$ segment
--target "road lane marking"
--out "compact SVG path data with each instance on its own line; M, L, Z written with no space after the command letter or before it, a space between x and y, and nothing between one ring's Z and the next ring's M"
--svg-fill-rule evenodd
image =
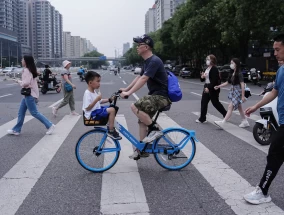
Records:
M18 118L16 118L12 120L1 126L0 127L0 140L3 136L7 135L7 130L11 129L16 125ZM26 118L25 119L24 124L32 119L33 119L33 117L29 115L28 115L24 117Z
M7 97L7 96L11 96L13 94L5 94L7 95L0 96L0 98Z
M234 212L238 215L261 214L261 213L266 214L272 215L279 214L284 214L284 211L272 202L265 204L257 205L253 205L246 203L243 199L243 195L246 194L254 189L247 181L229 166L225 163L217 156L207 148L201 142L196 143L197 152L192 162L193 166L197 169L219 195ZM182 127L166 115L162 113L158 119L158 124L164 129L171 127ZM188 151L188 147L184 147L183 151Z
M126 85L127 84L123 79L123 83Z
M48 107L51 108L55 107L55 106L63 101L63 98L61 99L50 106Z
M133 153L133 148L129 141L124 137L120 141L120 143L123 146L120 155L119 159L113 168L103 173L102 180L101 203L101 214L107 214L111 215L118 214L149 214L149 206L148 206L144 190L138 169L137 162L127 157ZM127 129L127 124L124 115L118 115L115 119ZM106 155L104 159L107 159Z
M249 118L248 116L248 119L253 119L251 120L257 121L261 119L263 119L259 116L254 114L251 114ZM233 111L233 113L234 113L240 116L240 115L239 111Z
M223 127L223 130L231 134L239 139L240 139L250 145L267 154L268 152L269 146L263 146L256 142L251 132L237 126L227 121L226 126ZM216 126L214 122L215 121L219 121L223 120L211 114L207 114L206 119L209 122ZM192 113L200 117L200 113L198 112L194 112Z
M11 84L6 84L7 86L18 85L20 85L18 83L15 83Z
M73 128L76 124L80 118L80 116L72 116L66 115L56 126L54 134L50 135L46 135L19 161L1 178L0 183L0 214L10 215L15 214L26 198L34 186L41 176L45 169L53 158L56 153Z
M202 97L202 95L194 92L191 92L192 94ZM226 104L231 104L229 102L221 101L220 99L220 102Z
M139 97L134 93L132 94L137 101L139 100Z

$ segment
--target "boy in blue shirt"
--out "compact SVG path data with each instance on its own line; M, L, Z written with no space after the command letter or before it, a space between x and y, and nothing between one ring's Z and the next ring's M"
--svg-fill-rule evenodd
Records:
M277 174L284 161L284 66L281 66L278 71L275 82L274 89L266 96L259 102L255 105L248 108L245 112L247 116L254 112L264 105L269 103L273 100L278 96L277 110L279 117L279 124L280 126L277 130L273 135L272 141L269 150L267 158L267 163L265 171L261 180L259 184L254 191L244 196L244 199L248 202L252 204L259 204L269 202L271 201L271 197L268 194L268 190L270 185ZM275 56L278 61L284 60L284 34L280 34L274 38L274 43L273 47Z
M83 105L82 110L83 108L85 118L90 119L100 118L105 118L109 116L108 123L109 123L107 135L112 138L118 140L122 139L119 135L119 133L115 130L114 125L114 123L116 111L114 107L111 107L101 106L101 104L110 102L112 98L108 99L102 99L102 96L99 90L98 94L95 90L99 89L100 87L101 76L98 73L91 71L86 74L86 75L85 79L88 86L88 87L84 94L83 101Z

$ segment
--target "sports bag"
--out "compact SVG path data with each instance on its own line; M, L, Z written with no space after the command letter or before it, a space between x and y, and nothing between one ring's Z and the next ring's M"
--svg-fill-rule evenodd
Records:
M172 103L173 102L177 102L181 100L182 98L182 93L178 79L172 72L168 71L167 70L168 78L168 96Z

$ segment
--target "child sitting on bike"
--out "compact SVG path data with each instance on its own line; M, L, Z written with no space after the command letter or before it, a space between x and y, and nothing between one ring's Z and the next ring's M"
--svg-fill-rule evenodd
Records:
M86 72L85 80L88 86L88 87L84 94L83 101L83 106L82 108L84 112L84 117L87 119L92 119L105 118L109 117L108 122L109 126L108 127L108 131L107 135L112 138L118 140L122 139L118 132L116 131L114 127L114 123L116 112L115 108L114 107L106 106L101 106L101 104L111 102L113 98L106 99L102 99L102 94L101 96L100 89L98 93L94 90L98 90L100 87L101 76L98 73L91 71L87 73Z

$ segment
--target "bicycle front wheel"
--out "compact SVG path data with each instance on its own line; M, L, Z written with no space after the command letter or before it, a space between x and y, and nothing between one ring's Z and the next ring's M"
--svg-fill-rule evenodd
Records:
M187 166L193 159L195 155L196 149L195 142L188 131L184 129L178 128L175 128L164 131L164 135L160 138L154 143L154 156L158 164L164 168L170 170L179 170Z
M113 167L117 161L119 157L121 148L119 142L107 136L107 130L103 128L97 128L87 132L80 137L76 145L75 151L76 157L80 165L87 170L94 172L103 172Z

